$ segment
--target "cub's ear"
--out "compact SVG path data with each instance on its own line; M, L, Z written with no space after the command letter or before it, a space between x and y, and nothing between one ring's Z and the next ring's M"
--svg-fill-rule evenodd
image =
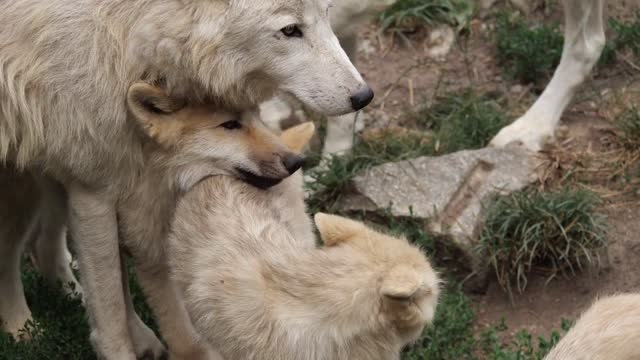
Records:
M384 276L381 286L381 294L391 300L404 301L409 301L422 285L423 281L419 273L409 266L405 265L396 265L390 272Z
M162 145L170 145L172 142L172 138L181 127L177 120L167 115L171 115L185 106L184 102L173 99L168 95L164 89L144 82L136 82L130 86L127 96L127 104L130 111L134 118L138 123L145 134Z
M310 121L295 126L288 129L283 132L280 137L283 143L291 150L298 153L302 152L308 144L313 136L315 132L315 125Z
M321 239L326 246L333 246L345 241L347 241L357 236L367 234L370 230L362 223L338 216L319 213L315 215L314 220L320 234Z

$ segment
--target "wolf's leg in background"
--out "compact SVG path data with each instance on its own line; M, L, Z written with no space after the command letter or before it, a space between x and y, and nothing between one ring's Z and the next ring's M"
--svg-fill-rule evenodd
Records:
M323 158L328 158L333 155L340 155L352 149L353 145L355 132L363 130L364 124L364 113L361 112L356 115L355 113L332 117L327 117L327 123L326 136L322 153ZM357 50L357 34L353 33L346 36L340 36L339 39L341 45L354 65L356 64Z
M67 230L68 218L67 195L62 185L50 178L41 175L37 179L43 198L41 212L39 232L32 246L32 254L35 266L43 277L54 285L60 280L66 292L71 294L76 293L82 297L82 289L71 269L72 258L67 246Z
M221 356L202 341L192 324L181 297L178 292L174 283L170 278L167 266L158 264L148 265L136 263L138 278L145 291L149 303L157 319L160 331L168 346L171 360L222 360Z
M555 129L563 112L570 102L578 88L585 80L600 57L605 41L603 11L604 0L564 0L565 27L563 52L560 63L547 87L530 109L520 118L510 125L501 130L491 142L493 146L502 147L512 143L518 143L533 151L539 151L547 141L553 138Z
M130 335L132 340L136 355L140 359L150 360L163 358L166 351L164 346L156 336L154 332L141 320L135 310L130 288L130 284L126 266L124 259L124 254L121 253L121 268L123 279L123 288L127 313L127 321Z
M13 169L9 169L5 167L0 167L0 304L0 328L17 336L27 321L31 319L31 313L26 302L20 271L21 260L25 246L38 228L38 209L40 200L37 185L31 175L19 173Z
M89 314L92 331L90 336L92 344L99 357L108 360L136 360L135 354L128 330L126 308L123 291L118 234L118 230L114 199L102 193L88 190L76 184L67 185L70 213L69 229L74 240L77 251L85 302Z

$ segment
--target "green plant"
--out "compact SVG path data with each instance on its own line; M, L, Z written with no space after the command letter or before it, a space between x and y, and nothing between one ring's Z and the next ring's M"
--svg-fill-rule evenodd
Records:
M622 143L627 149L634 150L640 149L640 109L634 106L621 113L618 117L616 123L621 132L620 138Z
M97 359L88 339L90 331L86 313L81 301L66 295L62 292L61 286L51 286L29 266L25 266L22 276L27 300L35 322L27 324L25 332L31 340L21 342L17 341L9 334L0 332L0 360L34 360L38 359L57 360L86 360ZM133 274L129 272L131 282L134 304L138 313L145 322L155 329L151 314Z
M448 94L438 99L435 104L423 110L419 120L420 126L432 129L435 133L436 142L434 151L440 154L449 153L461 150L482 148L486 146L499 130L508 124L508 120L496 102L485 96L481 96L468 89L458 94Z
M561 57L563 45L563 36L557 27L544 25L534 28L530 28L521 17L513 17L503 14L497 17L496 29L497 55L507 74L511 77L523 83L531 83L540 85L541 82L549 78L559 63Z
M640 11L636 11L634 20L628 22L624 22L613 18L609 20L609 26L615 33L611 39L606 44L600 59L599 64L604 65L610 64L614 62L617 53L626 49L630 50L636 57L640 55Z
M474 9L472 1L467 0L398 0L381 14L380 19L381 26L383 30L393 26L402 26L419 23L426 24L442 23L457 27L459 29L466 26L473 14Z
M484 332L481 337L481 344L482 350L486 358L497 360L542 360L548 353L559 341L561 337L561 333L557 331L553 331L548 339L542 336L537 338L537 346L534 346L533 336L527 330L522 330L517 333L514 340L505 345L500 339L500 335L508 330L503 318L501 323ZM561 323L561 328L563 333L568 332L572 325L571 321L563 319Z
M497 197L487 210L487 216L478 251L485 251L502 287L511 294L511 285L514 280L518 290L522 291L526 286L529 273L535 267L550 271L552 277L559 272L574 272L588 264L598 264L598 252L607 245L603 218L598 212L597 207L600 201L596 195L588 191L565 188L552 192L542 192L531 188L510 195Z

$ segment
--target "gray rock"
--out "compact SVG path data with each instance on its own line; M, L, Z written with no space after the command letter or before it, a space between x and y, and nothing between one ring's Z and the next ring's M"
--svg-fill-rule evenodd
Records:
M478 150L464 151L437 157L424 157L402 162L384 164L370 169L365 173L355 178L353 182L353 192L346 196L340 206L344 211L358 211L363 210L373 212L389 210L392 216L403 217L413 216L427 220L431 231L448 239L467 256L472 270L480 276L480 281L484 283L486 272L485 259L475 250L484 219L484 210L491 197L498 193L505 194L521 189L536 180L536 170L539 163L537 158L527 151L516 148L501 149L495 148L487 148Z

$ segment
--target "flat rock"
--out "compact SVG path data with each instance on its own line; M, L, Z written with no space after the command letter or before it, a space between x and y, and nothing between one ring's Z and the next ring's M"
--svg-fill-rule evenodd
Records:
M343 211L363 211L376 212L389 211L392 216L401 217L415 217L428 220L429 230L448 239L468 257L471 269L478 273L484 273L485 259L475 250L484 219L484 211L490 199L496 194L506 194L523 188L536 180L539 161L536 156L522 149L514 148L501 149L497 148L483 148L485 149L464 151L436 157L423 157L401 162L384 164L370 169L353 180L352 192L345 197L340 206Z

